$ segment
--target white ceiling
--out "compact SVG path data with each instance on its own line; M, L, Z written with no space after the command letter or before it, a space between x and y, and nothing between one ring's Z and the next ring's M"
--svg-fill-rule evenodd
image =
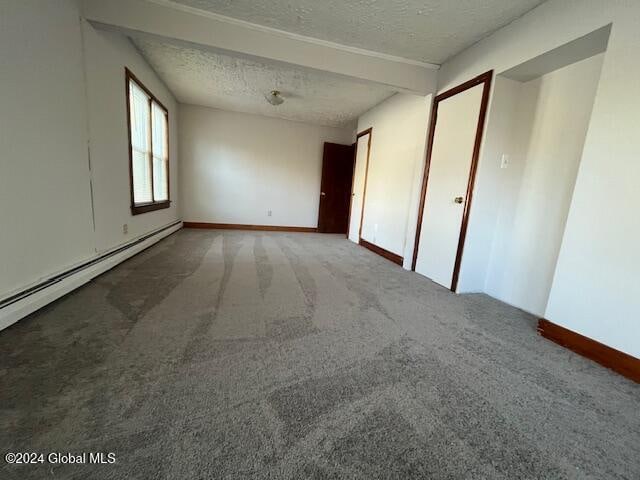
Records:
M274 0L265 1L245 0L151 0L151 4L159 4L200 14L195 9L217 15L225 22L243 21L300 35L408 59L438 64L543 2L544 0ZM356 78L323 71L324 63L310 68L207 46L184 42L131 30L127 34L181 103L199 105L330 126L351 126L361 114L397 92L397 88ZM274 108L264 97L273 89L282 91L286 103ZM273 38L282 38L276 31Z
M174 2L245 21L306 36L415 60L439 64L545 1L542 0L308 0L174 0Z
M349 126L363 113L395 93L392 88L372 83L365 83L339 76L295 66L263 62L257 60L221 54L213 51L146 37L135 37L131 39L181 103L200 105L228 110L257 114L328 126ZM268 104L264 96L274 89L281 90L286 103L276 107Z

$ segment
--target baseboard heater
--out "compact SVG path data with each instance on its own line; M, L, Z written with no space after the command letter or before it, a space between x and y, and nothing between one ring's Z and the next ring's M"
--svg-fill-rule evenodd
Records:
M171 229L177 230L181 227L182 221L176 221L100 255L94 258L48 278L38 283L0 300L0 329L5 328L31 312L26 313L8 322L6 318L3 318L6 310L13 305L26 300L40 292L44 291L63 281L99 265L106 262L116 256L134 248L156 236ZM135 252L128 256L125 256L113 265L97 272L92 276L78 285L45 302L31 311L34 311L83 284L103 272L139 252ZM159 240L174 232L170 232L157 239ZM150 243L146 248L154 243Z

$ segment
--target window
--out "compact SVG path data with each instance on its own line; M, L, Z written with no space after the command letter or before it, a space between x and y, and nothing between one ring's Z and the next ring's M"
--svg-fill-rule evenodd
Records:
M127 97L130 169L131 183L131 209L133 215L170 207L169 188L168 122L168 111L143 84L127 69L125 68Z

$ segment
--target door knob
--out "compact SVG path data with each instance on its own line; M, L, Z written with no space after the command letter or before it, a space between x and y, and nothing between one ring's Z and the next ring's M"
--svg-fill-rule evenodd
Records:
M321 192L321 196L325 196L327 194L325 192Z
M462 204L464 202L464 198L460 196L459 197L455 197L454 202L458 204Z

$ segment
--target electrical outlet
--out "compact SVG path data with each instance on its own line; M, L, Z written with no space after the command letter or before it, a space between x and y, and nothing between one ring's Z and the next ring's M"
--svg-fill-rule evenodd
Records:
M268 210L267 214L270 218L272 215L272 210Z
M122 229L123 234L127 234L128 232L128 224L123 224Z

